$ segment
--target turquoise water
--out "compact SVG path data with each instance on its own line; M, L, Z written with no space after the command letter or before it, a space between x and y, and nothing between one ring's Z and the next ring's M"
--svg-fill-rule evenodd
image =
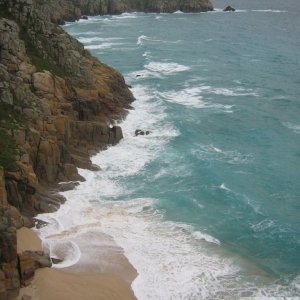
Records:
M239 10L235 13L216 12L197 14L124 14L120 16L104 16L69 24L64 28L81 42L100 60L120 70L130 85L136 98L133 109L123 124L125 138L119 145L99 154L94 159L103 169L101 174L91 175L83 172L89 179L79 192L85 191L90 207L98 208L104 231L112 235L124 249L125 253L140 275L132 285L138 299L234 299L244 296L299 295L300 255L300 80L300 6L295 0L283 4L274 1L252 2L230 2ZM134 137L134 132L137 128L151 131L150 135ZM103 213L110 207L113 220ZM214 6L222 8L224 2L220 1Z

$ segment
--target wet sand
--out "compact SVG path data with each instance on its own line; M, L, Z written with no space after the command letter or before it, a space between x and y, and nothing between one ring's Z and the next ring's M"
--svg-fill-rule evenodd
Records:
M22 295L28 295L32 297L32 300L63 300L67 299L78 300L127 300L136 299L131 288L131 283L137 275L135 270L124 255L122 249L114 242L112 238L102 233L94 233L97 240L101 242L97 257L89 257L88 245L83 249L81 258L74 266L62 269L50 268L40 269L36 271L34 279L28 287L22 288L18 299L22 299ZM18 246L18 252L29 250L41 250L43 245L33 230L22 228L17 232Z

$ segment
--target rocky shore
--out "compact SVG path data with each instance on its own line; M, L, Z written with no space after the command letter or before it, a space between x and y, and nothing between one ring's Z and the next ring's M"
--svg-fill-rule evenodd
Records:
M17 248L17 228L34 226L33 217L38 213L56 211L65 199L56 192L74 188L78 181L85 180L77 173L77 167L99 170L100 166L93 165L89 157L99 151L122 140L122 129L116 125L117 121L125 117L134 98L120 73L91 56L80 43L69 35L56 24L61 24L66 20L75 20L84 14L88 15L137 11L169 12L177 10L188 11L202 11L213 10L209 0L189 1L172 0L168 1L90 0L66 1L0 0L0 299L14 299L19 293L20 287L29 284L37 268L51 266L50 258L40 250L27 252ZM68 183L58 185L59 181Z

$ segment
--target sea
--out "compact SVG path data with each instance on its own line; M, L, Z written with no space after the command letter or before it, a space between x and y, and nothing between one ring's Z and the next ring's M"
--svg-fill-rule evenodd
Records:
M124 138L119 144L99 153L91 159L101 167L101 171L79 170L87 180L71 191L63 192L68 201L55 213L39 215L50 224L38 231L53 256L63 257L64 261L54 267L61 268L75 265L84 253L78 239L95 255L101 245L92 237L92 233L100 231L110 235L123 249L125 255L139 274L131 285L138 300L260 299L300 299L300 2L296 0L234 0L228 1L214 0L215 11L204 13L183 13L179 11L171 14L131 13L90 17L86 20L66 24L63 28L82 43L98 59L122 72L136 99L125 120L116 122L122 126ZM229 14L222 11L228 4L237 10ZM134 136L137 128L150 134Z

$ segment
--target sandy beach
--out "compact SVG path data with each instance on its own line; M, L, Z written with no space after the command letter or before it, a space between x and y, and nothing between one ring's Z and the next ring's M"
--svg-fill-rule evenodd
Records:
M97 261L93 266L90 264L85 264L81 261L78 262L78 267L74 266L62 269L48 268L40 269L36 271L34 278L29 286L22 288L18 299L22 299L23 295L31 296L33 300L60 300L71 299L75 300L79 299L96 300L125 300L136 299L131 289L131 283L137 274L135 270L131 265L123 254L122 249L113 242L112 238L104 234L100 234L104 245L103 249L99 249L99 256L97 256ZM42 250L42 243L33 230L26 228L22 228L17 232L18 252L29 250Z

